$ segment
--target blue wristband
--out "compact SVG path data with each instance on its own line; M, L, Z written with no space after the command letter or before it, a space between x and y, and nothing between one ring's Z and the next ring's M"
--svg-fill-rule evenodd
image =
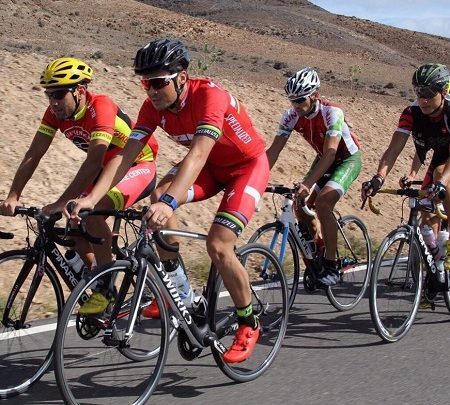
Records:
M178 207L179 206L177 200L172 196L166 193L163 193L159 199L159 201L164 203L169 206L175 211Z

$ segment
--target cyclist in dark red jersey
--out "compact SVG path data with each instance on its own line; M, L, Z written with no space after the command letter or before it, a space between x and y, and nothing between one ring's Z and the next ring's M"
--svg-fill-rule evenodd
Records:
M63 57L50 62L41 75L40 84L45 90L49 103L36 134L16 173L9 193L6 199L0 206L0 212L4 215L12 215L24 188L53 141L58 129L77 147L86 153L86 157L74 178L57 201L44 207L45 213L62 212L69 201L88 192L105 164L123 148L131 132L133 122L109 97L88 91L88 85L91 81L93 73L91 67L81 60L70 57ZM96 207L100 209L122 209L130 206L143 197L150 195L156 184L156 169L154 160L158 145L153 138L142 148L142 152L133 160L133 165L121 178L116 187L106 190ZM87 265L91 267L94 257L98 266L112 261L111 244L111 232L105 220L99 216L88 218L87 229L92 235L106 239L103 245L91 245L82 239L78 240L76 248ZM106 297L100 291L96 291L91 296L88 302L84 304L80 312L86 314L103 312L108 304Z
M358 140L350 129L345 120L343 111L339 106L322 98L319 92L320 86L320 80L316 71L311 68L304 68L288 79L284 89L292 105L282 116L277 135L267 152L271 168L274 165L287 142L294 130L300 134L314 150L317 155L311 167L303 179L298 181L297 202L307 199L306 205L315 207L320 224L314 219L297 206L296 213L299 220L306 222L313 235L315 240L321 243L320 236L321 232L325 246L325 253L318 279L325 287L336 284L339 279L335 253L337 246L337 227L333 212L335 205L343 196L358 176L361 169L361 159Z
M188 202L205 200L224 190L224 195L208 234L207 251L219 271L228 290L237 308L239 326L234 342L224 356L225 362L241 362L250 356L259 337L259 323L253 314L248 275L233 251L237 238L252 216L258 202L268 183L269 167L265 151L265 142L254 127L243 105L229 93L211 80L189 78L187 71L190 59L186 47L178 40L163 39L151 42L138 51L134 63L135 72L142 77L142 84L148 95L142 106L135 126L125 149L110 162L87 199L78 200L74 218L80 208L89 207L97 201L101 194L119 179L158 127L162 128L171 138L189 148L185 157L161 180L152 196L152 204L147 218L152 227L176 227L174 212L180 205Z
M362 185L361 197L364 199L380 190L388 174L391 170L411 135L414 142L416 153L412 163L410 173L400 178L400 185L405 186L414 179L419 169L424 164L428 150L433 150L433 154L422 185L422 189L429 189L430 199L446 190L450 187L450 100L447 98L450 86L450 72L446 65L439 64L426 64L419 67L413 74L412 83L416 98L412 105L405 108L400 117L398 126L393 134L390 144L379 161L377 173L370 181L366 181ZM450 212L450 200L448 193L444 193L445 197L443 203L446 212ZM431 224L437 233L438 217Z

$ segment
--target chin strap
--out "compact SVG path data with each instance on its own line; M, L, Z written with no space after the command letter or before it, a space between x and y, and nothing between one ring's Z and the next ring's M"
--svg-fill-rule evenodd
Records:
M177 98L176 99L168 108L169 109L175 109L179 101L181 95L184 89L186 82L184 83L180 86L178 86L177 81L177 77L179 76L177 76L171 80L174 82L175 90L177 94Z
M445 99L445 97L441 95L443 94L441 93L440 92L442 100L441 101L440 105L429 114L427 115L431 116L439 111L442 107L444 103Z

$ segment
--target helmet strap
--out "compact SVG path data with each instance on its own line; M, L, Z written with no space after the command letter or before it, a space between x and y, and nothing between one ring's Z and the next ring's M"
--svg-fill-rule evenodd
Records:
M170 109L175 109L179 103L180 97L185 87L186 82L184 83L180 86L178 85L177 80L178 76L172 79L173 83L174 83L175 89L177 95L176 100L167 108Z
M441 97L441 101L440 105L433 110L429 115L430 116L431 116L437 113L438 112L439 112L443 105L445 100L445 97L441 94L443 93L440 93Z

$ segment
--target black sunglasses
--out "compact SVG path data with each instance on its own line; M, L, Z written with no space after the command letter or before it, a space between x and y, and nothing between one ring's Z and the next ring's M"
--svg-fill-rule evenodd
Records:
M65 97L68 92L73 92L74 90L74 88L67 88L63 89L52 91L51 92L45 91L45 95L47 96L49 100L61 100Z
M311 97L309 96L302 96L304 97L299 97L295 99L291 99L289 100L293 103L299 104L303 103L309 98Z
M439 92L437 89L430 86L415 86L414 88L414 92L418 98L430 99L435 97Z
M171 81L173 78L177 77L178 73L173 73L175 74L165 76L157 77L153 78L141 79L141 83L143 87L146 91L150 90L152 88L155 90L159 90L167 86Z

